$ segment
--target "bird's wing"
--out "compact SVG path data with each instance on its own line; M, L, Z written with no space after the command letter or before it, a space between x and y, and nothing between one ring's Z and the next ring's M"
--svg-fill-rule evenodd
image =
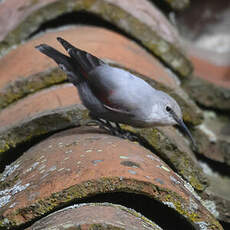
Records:
M105 63L100 59L86 52L75 47L60 37L56 39L62 44L62 45L69 54L72 60L79 70L81 74L84 79L88 84L93 93L104 106L108 110L115 112L128 114L132 116L134 110L136 110L142 106L144 99L146 102L146 95L149 96L153 92L151 86L141 79L133 75L126 71L117 68L111 67ZM140 93L139 86L143 89Z
M99 73L98 75L97 71L93 71L90 75L92 76L93 74L93 80L91 80L89 84L91 89L93 93L99 100L107 110L124 114L132 114L131 111L131 105L125 100L127 99L122 97L119 99L115 96L118 94L123 94L121 88L117 87L118 86L111 81L103 82L102 83L104 76Z
M83 76L83 77L87 78L89 72L98 66L105 64L102 60L96 57L95 56L75 47L68 42L62 38L58 37L57 39L69 54L70 55L72 59L79 68Z
M93 93L100 101L104 106L107 109L114 112L126 113L128 114L129 113L124 106L121 106L113 101L108 98L112 98L112 96L114 88L116 88L114 84L108 84L107 86L106 82L103 82L104 75L97 71L97 67L101 66L105 66L110 67L100 59L86 52L75 47L65 40L59 37L57 39L62 45L69 54L71 58L75 63L78 67L81 73L81 75L88 84ZM109 76L109 71L108 74Z
M153 94L154 89L148 84L143 80L139 78L124 70L106 65L107 66L99 66L89 73L90 79L90 86L95 96L103 103L105 108L112 111L117 112L125 113L131 115L139 110L148 111L148 108L144 108L148 102L151 98Z

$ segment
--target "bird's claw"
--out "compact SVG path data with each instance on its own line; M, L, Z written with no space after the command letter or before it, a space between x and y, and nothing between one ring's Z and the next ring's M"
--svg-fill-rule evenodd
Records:
M118 123L115 123L116 126L112 125L111 122L102 120L103 119L96 119L96 122L99 123L99 127L104 129L109 132L113 135L121 138L130 140L131 141L137 141L137 137L131 133L127 131L122 129Z

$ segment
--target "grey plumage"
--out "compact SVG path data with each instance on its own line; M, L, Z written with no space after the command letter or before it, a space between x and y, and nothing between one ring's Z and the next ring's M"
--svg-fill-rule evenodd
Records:
M167 94L161 91L155 89L143 80L132 74L124 70L118 68L112 67L108 65L98 58L88 53L73 46L62 38L57 38L57 39L67 51L69 56L63 54L51 47L45 44L35 47L41 52L53 59L66 74L70 82L72 82L78 89L80 97L83 103L90 111L93 117L104 120L118 123L122 123L137 127L149 127L161 125L172 125L179 124L187 133L193 142L192 136L183 122L181 109L175 100Z

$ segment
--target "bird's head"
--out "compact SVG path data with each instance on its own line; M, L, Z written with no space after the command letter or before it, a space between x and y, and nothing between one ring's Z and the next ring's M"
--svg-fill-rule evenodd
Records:
M164 123L164 124L161 125L178 125L182 130L182 131L186 133L191 140L195 148L196 146L195 142L189 130L185 124L183 120L183 117L181 109L177 102L170 96L167 94L161 91L158 91L159 95L158 93L160 99L158 105L157 105L159 110L160 110L161 115L160 116L162 119Z

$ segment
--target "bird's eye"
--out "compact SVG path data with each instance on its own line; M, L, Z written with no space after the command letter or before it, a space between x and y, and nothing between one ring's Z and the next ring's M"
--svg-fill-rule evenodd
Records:
M166 110L167 112L171 112L173 110L168 106L166 106Z

